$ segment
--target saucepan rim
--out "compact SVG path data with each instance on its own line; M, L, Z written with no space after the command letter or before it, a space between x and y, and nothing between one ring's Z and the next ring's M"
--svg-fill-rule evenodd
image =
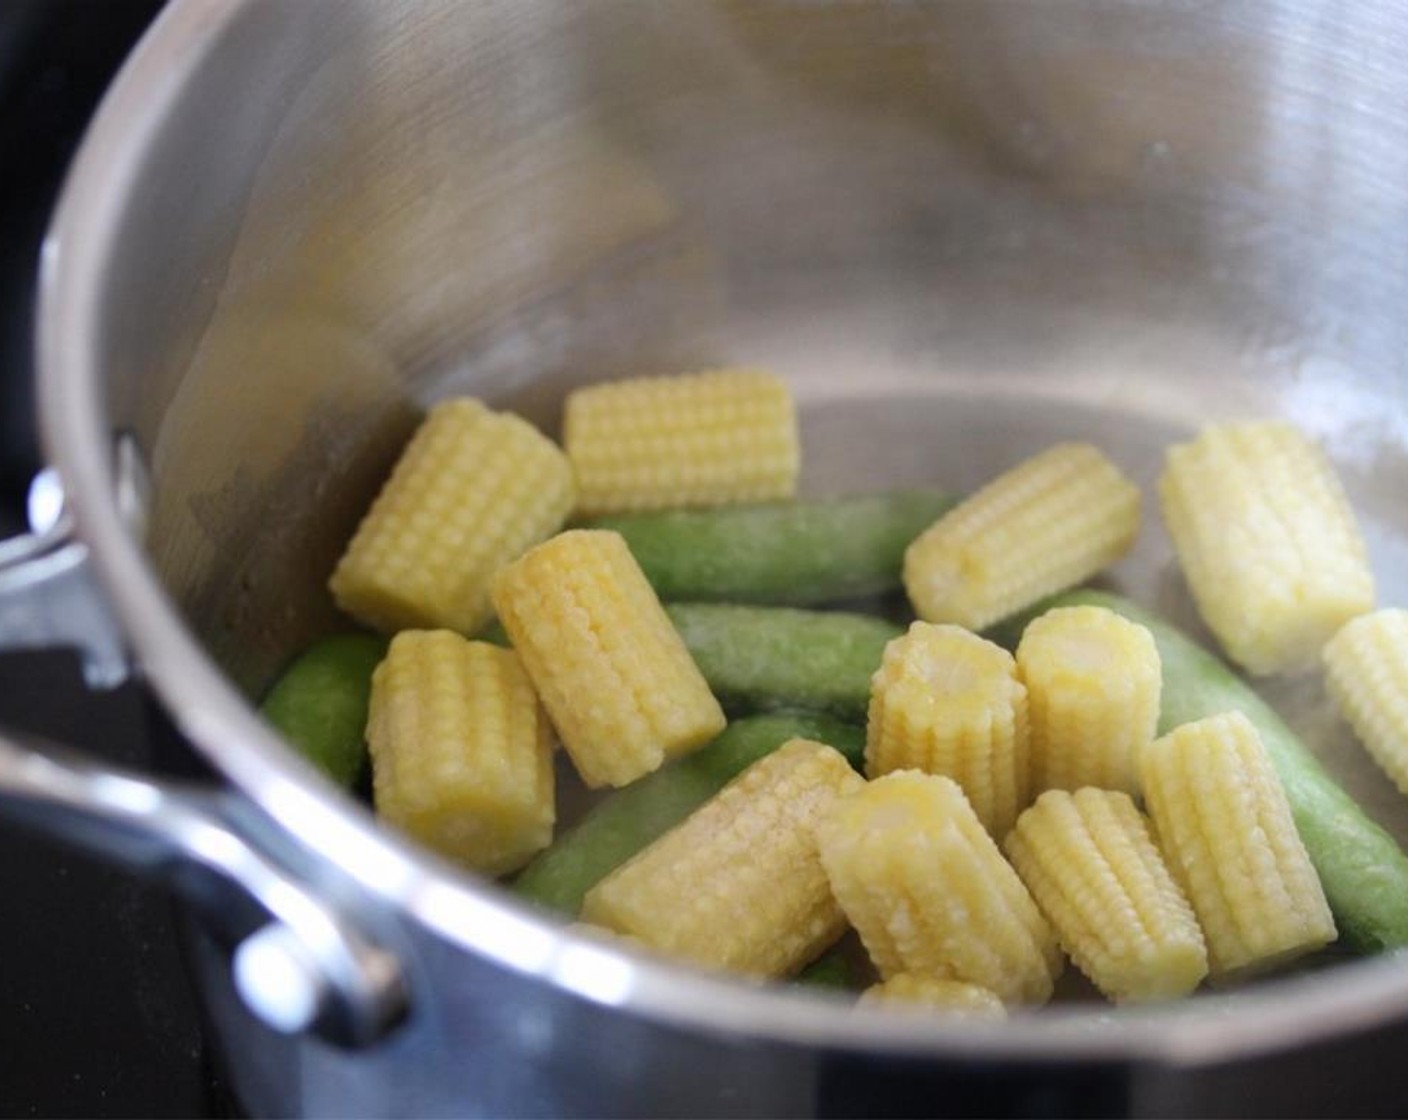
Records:
M1182 1006L1147 1012L1051 1009L998 1024L951 1027L913 1017L841 1008L835 997L723 979L635 955L557 925L490 884L478 882L379 827L366 809L333 787L284 745L214 663L184 621L124 523L113 496L111 425L105 409L98 330L111 260L125 212L165 121L221 39L253 3L175 0L159 17L109 90L75 160L44 246L39 311L40 420L47 455L64 482L74 523L144 673L185 736L275 825L373 899L467 952L597 1002L682 1028L826 1049L1014 1061L1160 1061L1180 1065L1216 1063L1366 1030L1408 1017L1408 964L1391 957L1355 962L1226 996L1199 997Z

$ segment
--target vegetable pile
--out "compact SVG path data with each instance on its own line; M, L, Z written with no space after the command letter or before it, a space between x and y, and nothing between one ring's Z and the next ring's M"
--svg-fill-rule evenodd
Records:
M809 502L794 498L801 460L795 406L783 380L756 370L726 370L593 385L568 396L561 449L522 419L462 398L433 407L361 524L329 581L337 605L373 632L324 638L292 664L265 701L265 716L333 779L351 786L369 754L375 807L389 825L542 906L674 959L756 978L870 984L863 1004L993 1018L1049 1000L1067 959L1115 1003L1166 999L1268 972L1334 944L1362 953L1408 946L1408 860L1249 685L1222 662L1140 606L1112 593L1077 588L1125 556L1140 530L1141 491L1093 445L1056 444L962 500L924 489ZM1168 453L1158 498L1192 597L1226 655L1257 676L1324 665L1332 695L1373 756L1408 795L1408 611L1378 610L1363 539L1333 468L1313 441L1283 422L1214 425ZM556 829L554 744L597 800L570 830ZM909 625L835 607L902 589L913 612ZM852 929L865 959L835 947Z

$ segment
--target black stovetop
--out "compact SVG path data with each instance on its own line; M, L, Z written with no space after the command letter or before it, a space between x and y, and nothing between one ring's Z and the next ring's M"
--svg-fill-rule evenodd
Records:
M171 901L161 888L138 882L91 860L24 834L0 819L0 1056L0 1116L216 1116L233 1111L202 1037L197 1006L185 970ZM38 463L32 418L32 327L34 284L40 241L69 159L93 110L119 64L162 5L156 0L0 0L0 151L5 153L0 181L0 538L20 530L25 488ZM136 768L196 772L200 765L164 735L159 714L135 687L93 697L82 688L74 656L59 654L0 656L0 723L64 741Z

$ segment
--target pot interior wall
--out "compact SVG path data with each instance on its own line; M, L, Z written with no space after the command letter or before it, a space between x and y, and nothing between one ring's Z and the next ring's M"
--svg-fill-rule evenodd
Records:
M118 247L105 349L113 413L149 453L156 487L149 549L174 597L223 667L256 692L296 647L335 621L323 581L424 403L454 392L482 395L553 427L562 393L576 382L729 362L762 363L790 377L804 403L807 489L827 493L920 480L967 488L1056 438L1094 438L1149 486L1166 442L1212 417L1287 415L1327 441L1369 530L1384 602L1402 602L1408 573L1408 516L1403 511L1408 282L1408 84L1394 45L1408 36L1408 16L1391 4L1128 4L1089 0L849 4L680 0L448 4L345 1L240 7L157 134ZM1324 744L1359 795L1396 827L1408 814L1333 724L1316 681L1278 685L1274 699ZM1116 579L1192 623L1148 490L1148 532Z

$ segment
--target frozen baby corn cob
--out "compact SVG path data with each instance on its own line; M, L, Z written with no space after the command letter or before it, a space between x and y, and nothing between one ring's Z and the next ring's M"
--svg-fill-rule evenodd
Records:
M494 586L493 603L583 781L590 787L625 785L660 766L664 761L701 747L723 729L726 717L620 535L605 530L572 530L543 543L500 572Z
M436 404L409 443L388 480L361 523L329 582L337 606L372 627L389 633L404 628L448 628L472 636L489 620L490 583L496 570L557 530L573 507L576 491L569 462L556 446L520 417L490 411L480 401L464 398Z
M748 767L793 738L821 741L841 752L854 767L864 749L864 730L823 715L794 711L752 716L732 721L716 739L700 750L602 798L578 823L558 836L515 880L514 892L537 903L574 916L580 912L584 894L617 867L685 819Z
M633 379L594 385L572 392L565 405L564 444L579 484L579 512L585 516L644 510L717 506L790 497L795 493L800 457L795 407L785 381L764 371L727 369L687 375Z
M822 861L833 891L884 980L909 971L986 987L1006 1002L1040 1003L1048 999L1063 962L1054 934L1017 875L978 820L959 786L946 777L902 770L879 778L839 801L817 827Z
M844 932L845 919L830 890L817 849L814 826L840 796L864 784L843 757L829 746L794 739L750 767L683 822L606 877L585 895L582 920L625 934L662 953L703 965L761 977L789 976L821 953Z
M1320 448L1294 427L1281 421L1207 427L1196 440L1170 448L1159 487L1164 518L1192 593L1204 619L1230 657L1256 675L1303 669L1314 663L1326 642L1346 621L1373 608L1374 586L1363 539L1339 480Z
M1337 931L1320 883L1295 826L1287 800L1255 727L1242 712L1232 712L1185 724L1152 743L1142 754L1141 771L1146 798L1166 860L1192 904L1205 935L1212 979L1218 981L1269 968L1335 941Z
M956 626L915 622L905 636L890 642L873 680L867 731L866 772L872 778L897 770L912 769L947 776L959 784L984 827L1000 840L1027 803L1030 789L1026 691L1016 677L1015 662L1006 650Z
M1049 790L1022 814L1004 846L1011 862L1059 936L1062 948L1103 993L1116 1002L1167 999L1192 992L1208 972L1207 957L1202 935L1189 903L1173 880L1149 832L1148 824L1126 793L1085 787L1072 794L1063 790Z
M1006 1018L1006 1011L1002 1002L993 992L980 986L918 973L899 973L889 979L871 986L859 997L858 1004L862 1006L881 1006L904 1010L930 1010L985 1019L1001 1020Z
M467 866L493 876L516 869L550 842L554 820L554 792L549 725L516 654L445 631L404 631L393 638L386 657L373 674L367 732L373 768L374 801L380 815L427 846Z
M1033 791L1091 786L1137 794L1137 753L1154 738L1159 715L1162 678L1158 649L1148 629L1107 609L1089 606L1052 609L1026 627L1016 653L1017 671L1027 690Z
M950 622L978 631L1046 596L1081 582L1121 558L1133 542L1140 520L1140 491L1096 448L1087 444L1058 444L995 479L938 520L909 546L904 561L904 584L918 617L933 622Z
M1356 618L1344 626L1326 646L1324 656L1328 687L1340 710L1377 763L1404 794L1408 796L1408 610L1386 609Z
M1240 676L1186 635L1155 614L1116 594L1083 589L1057 596L1056 606L1097 605L1114 611L1149 629L1159 649L1163 678L1159 729L1166 732L1185 724L1230 711L1241 711L1252 722L1277 771L1301 836L1331 907L1341 944L1361 954L1408 948L1408 860L1393 837L1372 820L1345 790L1336 784L1312 751ZM998 640L1015 646L1028 619L1018 616L999 628ZM1038 616L1049 604L1032 612Z

